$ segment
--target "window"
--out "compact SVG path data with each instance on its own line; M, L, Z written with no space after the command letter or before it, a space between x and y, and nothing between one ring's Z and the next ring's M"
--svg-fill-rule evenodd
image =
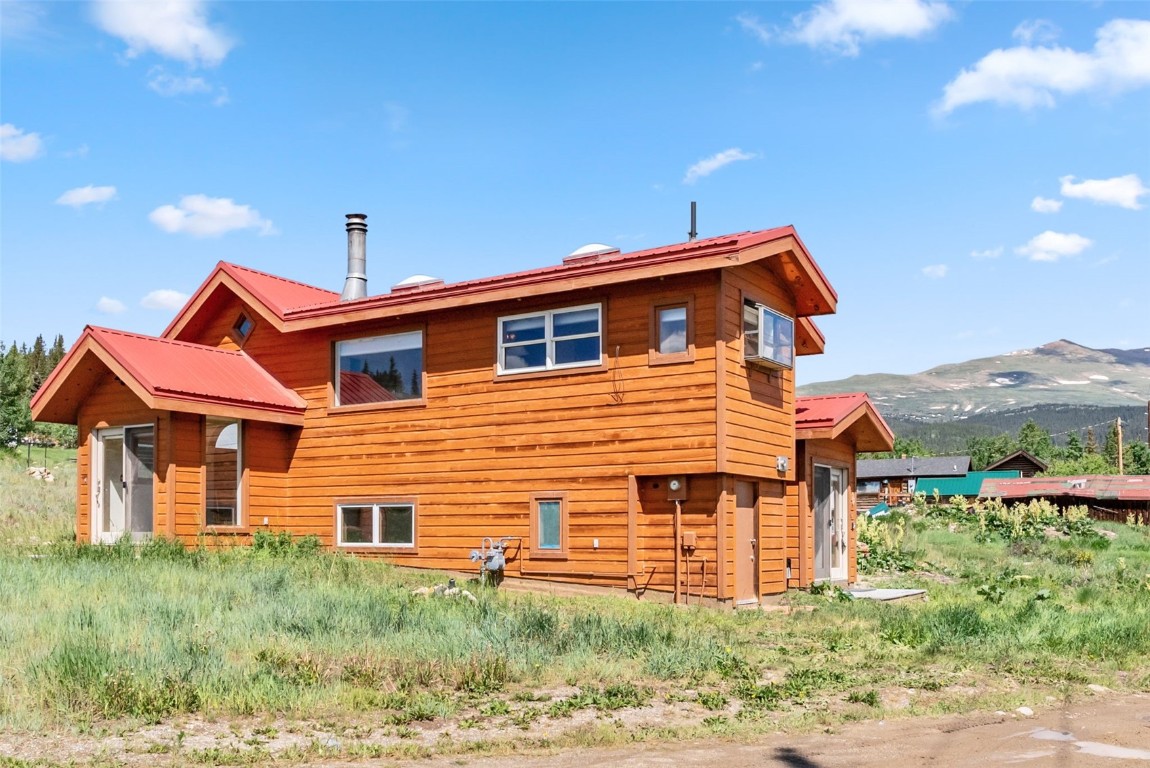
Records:
M538 493L531 496L531 536L530 557L535 558L552 558L559 559L566 558L568 546L567 537L567 502L565 493Z
M693 301L689 299L659 301L652 306L649 363L653 365L680 362L689 362L694 360L693 315Z
M247 314L241 313L233 325L232 329L236 336L238 342L243 343L247 339L254 327L254 323Z
M336 386L336 405L354 405L422 399L423 381L423 335L420 330L381 336L336 342L337 369Z
M373 546L403 548L415 548L415 504L411 502L342 503L337 506L337 541L340 546Z
M241 524L241 499L242 461L241 422L237 420L206 418L204 463L205 469L205 523L209 526L237 526Z
M602 363L601 306L597 304L538 313L499 318L499 351L498 370L499 374L528 372L597 365Z
M750 299L744 299L744 357L748 362L772 368L792 368L794 355L794 323L793 319L772 310Z

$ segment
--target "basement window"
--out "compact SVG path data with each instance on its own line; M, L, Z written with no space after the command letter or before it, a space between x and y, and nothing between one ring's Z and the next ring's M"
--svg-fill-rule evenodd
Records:
M400 502L385 502L337 504L337 542L339 546L350 547L368 546L413 549L415 545L415 530L416 504L410 501Z
M406 332L337 342L335 354L337 362L335 393L337 405L342 406L423 399L423 331Z
M499 318L498 374L512 374L601 365L602 361L602 311L600 303L556 310L503 317Z

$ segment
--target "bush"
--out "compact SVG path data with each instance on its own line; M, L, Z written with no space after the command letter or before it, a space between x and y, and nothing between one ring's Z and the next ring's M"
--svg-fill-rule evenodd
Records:
M915 565L915 558L912 552L904 549L906 533L906 516L897 513L881 518L873 518L864 513L858 516L858 539L861 544L858 555L858 569L864 573L875 573L887 571L905 571L913 569Z

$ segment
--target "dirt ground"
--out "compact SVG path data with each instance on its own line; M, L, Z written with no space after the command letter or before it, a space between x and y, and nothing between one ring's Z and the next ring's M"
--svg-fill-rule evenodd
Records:
M666 766L781 767L794 768L916 768L927 766L954 768L984 768L1007 765L1067 768L1093 768L1150 765L1150 694L1098 697L1066 706L1052 706L1028 716L1017 713L990 713L945 717L851 723L830 732L797 736L773 734L748 743L701 742L672 745L642 745L624 748L585 750L549 756L469 759L440 759L409 764L432 768L463 766L477 768L571 768L653 768Z
M817 733L791 734L777 733L737 742L721 738L690 742L654 741L622 747L577 749L547 754L520 753L485 757L455 755L410 761L368 758L346 752L330 759L297 755L286 763L315 768L377 768L399 766L406 768L508 768L661 768L665 766L720 766L724 768L781 766L785 768L909 768L923 766L963 768L1015 765L1024 767L1091 768L1150 765L1150 693L1103 693L1065 704L1050 701L1031 710L853 722ZM280 721L275 728L244 724L191 720L180 723L100 732L31 735L0 732L0 756L36 764L164 766L227 764L279 764L295 744L331 742L333 748L350 743L347 730L336 736L319 724L305 728ZM678 718L670 708L655 716L669 726ZM438 734L426 732L410 738L430 744ZM568 729L593 716L586 713L565 724ZM515 741L515 730L504 730L498 736ZM177 728L180 747L169 750ZM218 754L204 748L210 745L228 748ZM543 735L535 728L524 737Z

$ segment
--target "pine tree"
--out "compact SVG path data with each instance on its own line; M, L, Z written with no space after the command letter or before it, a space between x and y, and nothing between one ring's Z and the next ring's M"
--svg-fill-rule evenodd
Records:
M1019 430L1018 443L1021 448L1036 457L1046 460L1052 458L1054 453L1052 440L1050 434L1032 419L1028 419Z
M1098 446L1096 437L1093 426L1087 427L1085 447L1085 453L1088 455L1093 455L1098 453Z
M421 383L418 369L413 369L411 374L410 387L410 392L413 397L418 398L421 394Z
M1119 448L1119 438L1117 422L1115 421L1110 424L1103 450L1103 455L1110 466L1116 471L1118 466Z
M52 371L62 360L66 354L66 350L63 335L58 333L48 355Z
M31 380L25 357L14 343L0 359L0 447L15 447L32 428L32 421L29 402L31 395Z
M1076 433L1072 432L1067 439L1064 451L1064 455L1067 460L1076 461L1082 458L1084 454L1084 450L1080 440Z

